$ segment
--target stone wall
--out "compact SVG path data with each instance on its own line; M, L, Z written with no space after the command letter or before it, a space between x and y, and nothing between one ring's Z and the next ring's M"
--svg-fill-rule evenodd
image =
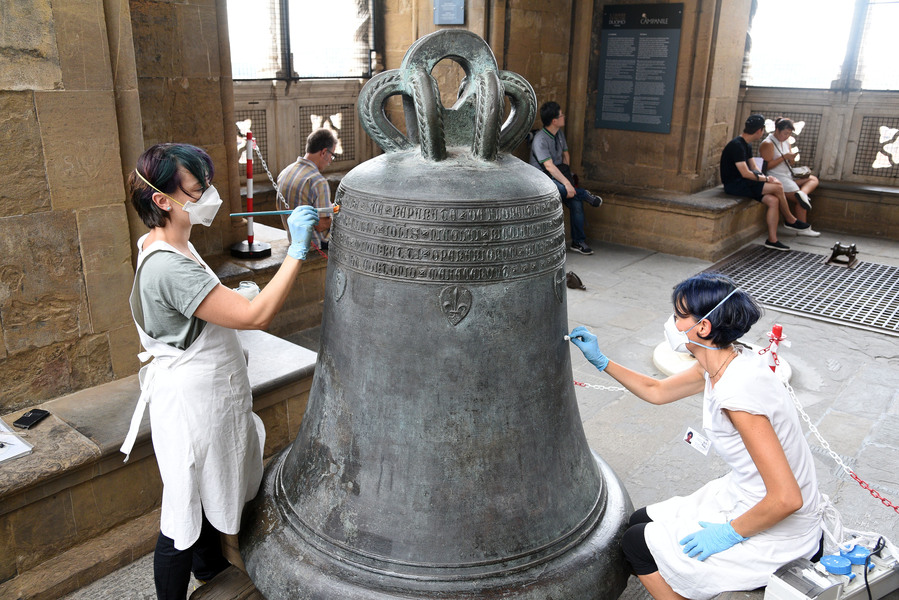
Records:
M18 0L5 6L0 27L0 146L5 149L0 158L0 412L4 413L135 373L139 345L127 302L133 277L134 241L146 231L126 201L125 178L142 150L155 142L184 141L207 148L218 168L215 183L226 202L212 229L196 228L193 242L204 255L220 253L245 234L226 214L240 205L234 137L226 125L233 120L230 69L223 1L158 2L147 0Z
M225 0L130 0L130 9L144 147L166 142L187 142L201 147L209 153L216 168L214 184L225 201L211 228L195 227L190 239L202 255L220 254L245 237L246 232L240 221L229 219L228 213L241 211L236 152L236 129L234 114L230 53L227 31Z
M20 0L5 8L0 30L5 59L0 62L0 146L5 149L0 160L0 409L3 413L135 372L136 335L126 304L133 274L120 159L116 105L104 7L100 0L86 0L59 3L48 0Z
M595 128L593 123L596 109L597 81L603 1L596 0L593 9L588 77L585 92L588 99L584 119L583 171L586 178L591 181L689 193L693 193L718 184L718 164L721 150L733 135L732 126L737 103L745 43L751 0L685 0L673 108L671 131L667 134ZM618 4L643 4L642 0L621 0Z

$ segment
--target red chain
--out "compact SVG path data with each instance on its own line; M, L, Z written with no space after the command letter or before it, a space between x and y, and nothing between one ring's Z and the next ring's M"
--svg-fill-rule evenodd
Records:
M899 506L893 504L891 501L884 497L874 489L870 487L870 485L859 477L852 470L846 469L849 474L861 487L869 492L873 497L881 502L885 506L892 509L899 514ZM574 385L582 387L588 387L586 383L575 381L573 381ZM761 352L764 352L766 349Z
M327 259L328 255L321 250L314 242L310 242L311 247L318 251L321 255Z
M852 478L859 483L862 488L868 491L875 498L879 500L883 505L888 507L899 513L899 506L894 505L890 501L879 494L876 490L872 488L863 480L850 470L849 473Z
M763 355L771 350L774 365L770 367L774 372L779 365L779 358L776 351L771 348L775 343L779 343L785 339L785 337L774 333L773 331L768 333L769 339L769 345L758 352L759 355Z

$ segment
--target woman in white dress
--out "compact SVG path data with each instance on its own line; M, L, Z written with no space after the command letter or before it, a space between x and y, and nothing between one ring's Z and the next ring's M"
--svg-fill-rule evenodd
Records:
M159 600L185 600L191 570L199 580L209 579L228 566L221 550L220 533L237 534L244 503L256 495L262 476L262 453L265 435L261 420L252 412L252 395L247 373L247 360L235 329L264 329L283 305L308 251L313 226L319 221L316 210L308 205L297 208L288 221L293 240L281 268L253 301L222 285L189 241L192 225L210 226L222 202L211 182L214 172L211 159L204 150L187 144L157 144L143 153L129 181L132 205L150 231L138 241L139 252L130 304L144 352L140 356L142 363L153 358L140 372L141 394L122 452L130 455L144 411L149 404L152 441L163 484L160 531L154 556L154 579Z
M759 153L766 163L766 174L775 177L782 183L785 195L788 201L795 203L795 216L802 221L808 222L808 211L812 209L810 195L817 187L820 181L813 175L800 177L794 173L793 166L799 152L793 152L791 146L791 138L794 132L794 124L792 120L782 117L778 117L774 121L775 125L774 129L761 143L759 147ZM821 234L810 227L802 230L796 230L797 235L802 235L815 237Z
M761 312L755 301L724 275L703 273L679 283L672 294L674 313L665 325L665 335L674 350L691 352L696 358L695 366L660 381L611 361L598 349L596 336L583 327L575 328L569 336L594 366L612 376L638 397L657 406L703 392L703 430L716 451L731 468L731 472L706 484L688 497L675 497L640 509L633 514L621 543L626 559L649 593L658 600L681 598L707 599L725 591L750 590L765 585L771 572L795 558L820 556L822 537L822 506L812 457L789 393L761 356L733 344L760 318Z

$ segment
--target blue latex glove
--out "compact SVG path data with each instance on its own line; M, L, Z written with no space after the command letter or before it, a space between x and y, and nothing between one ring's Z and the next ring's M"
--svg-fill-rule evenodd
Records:
M741 536L735 531L730 523L712 523L700 521L701 529L683 538L679 543L684 546L683 552L702 561L714 554L725 550L747 539Z
M602 371L607 367L609 360L599 349L596 336L583 326L578 326L569 335L570 341L576 345L582 352L586 359L600 371Z
M309 205L303 205L297 207L289 216L287 222L288 227L292 240L287 252L287 255L300 261L305 259L310 246L310 241L312 236L313 228L319 221L319 217L315 208Z

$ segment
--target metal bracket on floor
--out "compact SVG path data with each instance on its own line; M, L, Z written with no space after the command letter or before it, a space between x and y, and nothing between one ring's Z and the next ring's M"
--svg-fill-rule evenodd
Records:
M840 241L834 244L830 258L824 263L828 265L839 266L848 268L852 268L857 265L858 261L857 256L858 252L855 243L845 246Z

